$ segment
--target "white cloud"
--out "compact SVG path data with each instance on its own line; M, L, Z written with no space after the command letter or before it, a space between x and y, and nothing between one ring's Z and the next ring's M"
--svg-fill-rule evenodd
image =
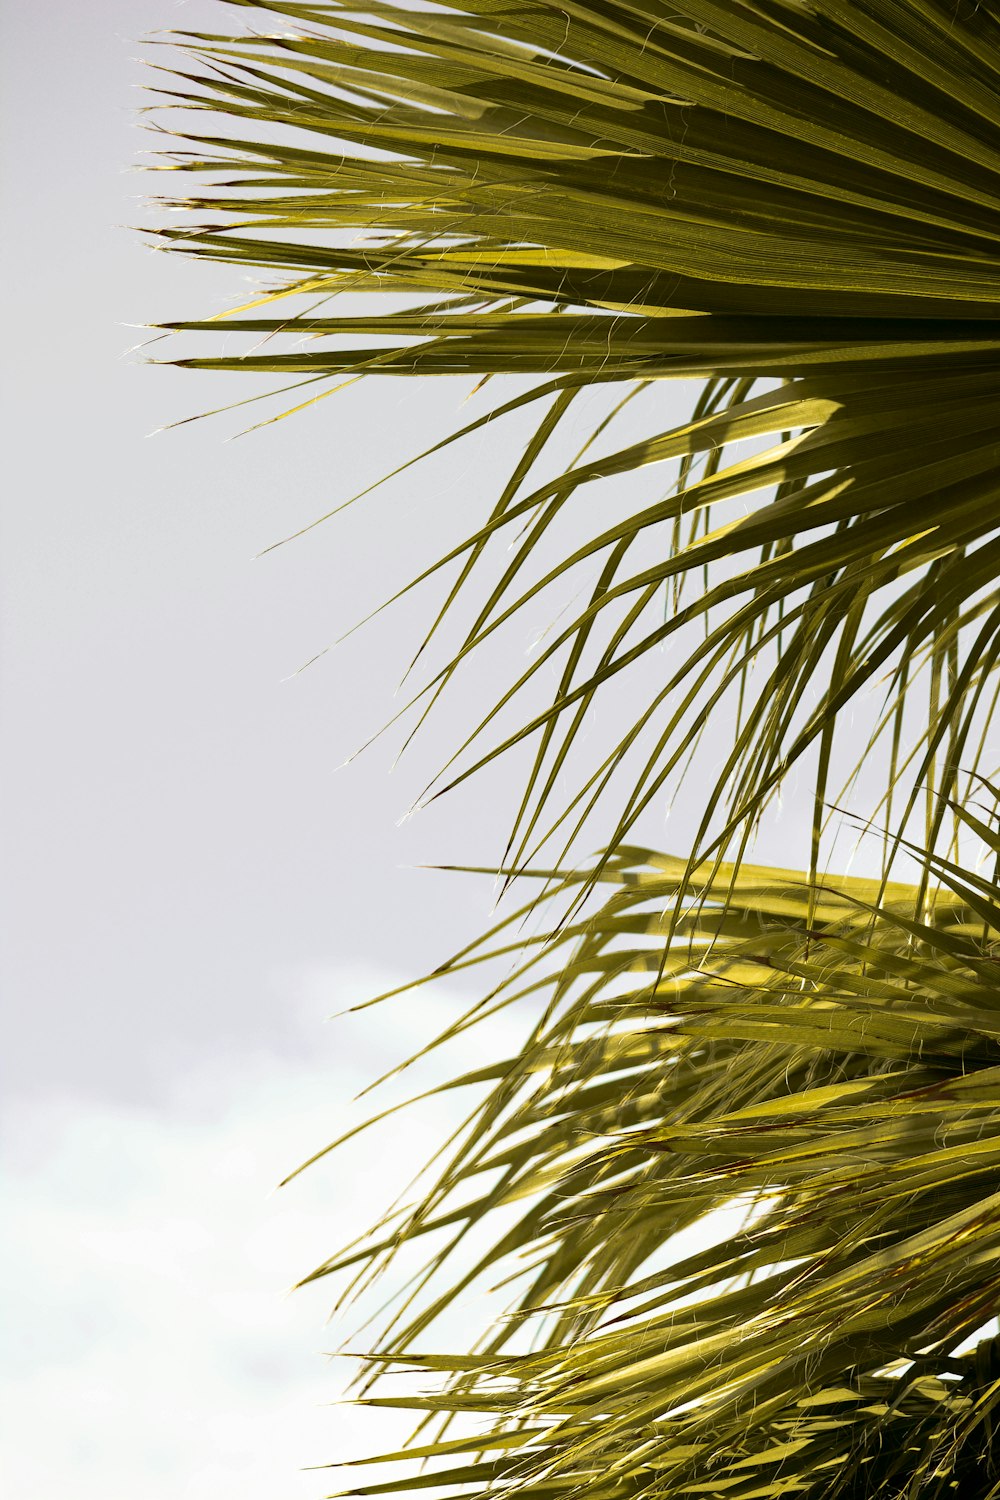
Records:
M176 1085L169 1110L146 1111L61 1101L22 1109L10 1144L6 1199L16 1207L7 1236L7 1281L15 1300L3 1340L6 1491L18 1500L49 1500L62 1493L86 1500L314 1500L347 1482L302 1468L372 1452L405 1431L388 1414L329 1407L343 1391L348 1362L323 1358L348 1330L323 1326L333 1290L326 1282L286 1297L285 1288L372 1220L463 1115L457 1094L391 1122L274 1194L282 1174L366 1111L347 1102L371 1077L373 1064L398 1061L458 1003L420 994L316 1032L315 1061L265 1055L214 1064ZM451 1066L472 1066L498 1054L496 1031L490 1048L470 1037ZM335 987L373 992L377 976L340 975ZM306 1011L331 987L329 975L306 981Z

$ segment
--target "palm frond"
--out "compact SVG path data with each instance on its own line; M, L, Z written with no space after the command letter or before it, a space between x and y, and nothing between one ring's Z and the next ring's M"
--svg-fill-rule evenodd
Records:
M470 1486L469 1494L644 1496L816 1496L1000 1494L1000 1457L992 1436L1000 1373L994 1342L964 1348L996 1315L1000 1276L998 951L1000 888L932 859L940 879L926 922L913 919L914 888L871 881L840 877L816 892L801 874L746 865L691 879L686 863L630 847L602 867L606 899L593 916L525 946L517 914L447 972L516 952L520 959L483 1008L530 1000L538 1018L519 1056L502 1061L449 1166L414 1211L313 1272L312 1280L361 1266L376 1273L411 1240L432 1239L429 1279L404 1303L369 1368L420 1373L433 1387L388 1400L429 1421L485 1421L471 1431L421 1438L413 1456L436 1460L420 1484ZM418 1353L442 1314L488 1277L512 1292L510 1311L467 1356ZM559 905L585 875L546 873L545 902ZM494 1218L499 1226L481 1259L464 1249L466 1235ZM683 886L683 915L666 941L664 915ZM415 1483L404 1476L349 1493L383 1494Z
M529 467L484 525L454 545L485 599L461 651L427 685L431 696L487 637L570 578L591 596L514 685L513 701L555 660L559 691L506 734L481 724L441 789L525 738L536 743L535 771L507 853L515 869L555 830L572 830L633 751L605 842L613 850L679 775L697 725L707 716L732 736L733 748L707 797L697 852L739 850L789 767L808 754L817 783L811 866L821 864L821 806L854 764L837 722L872 683L885 683L882 774L902 829L923 787L959 794L959 766L973 771L996 678L996 405L1000 367L1000 107L1000 25L988 7L967 3L823 0L548 5L451 0L433 7L231 1L269 29L242 37L196 34L163 95L212 122L171 164L212 184L173 202L196 219L159 235L188 254L255 267L275 278L272 288L225 318L172 324L177 331L248 336L248 352L198 355L180 363L322 380L365 373L545 376L542 394L691 377L726 385L690 422L663 424L661 402L646 403L647 437L534 485ZM669 681L640 677L647 703L605 765L578 773L575 793L554 792L588 706L611 679L644 670L661 644L671 644ZM624 516L618 504L540 579L528 568L544 533L586 487L645 469L655 490L648 503ZM483 581L483 551L526 526L499 580ZM341 292L372 294L363 313L341 316L322 305ZM928 709L916 725L901 713L922 673ZM709 580L683 608L662 609L691 575ZM943 831L928 811L922 840L933 849ZM398 293L423 303L400 312Z

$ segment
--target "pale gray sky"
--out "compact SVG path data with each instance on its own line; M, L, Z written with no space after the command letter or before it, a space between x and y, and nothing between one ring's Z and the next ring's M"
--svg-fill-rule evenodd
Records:
M299 1469L379 1447L356 1413L331 1411L344 1374L321 1359L349 1330L325 1328L327 1289L283 1297L290 1283L362 1227L439 1142L456 1106L388 1131L270 1198L279 1177L345 1125L356 1090L435 1031L461 996L325 1027L328 1014L429 967L487 923L491 884L408 869L420 861L497 858L517 772L505 772L506 802L488 782L397 828L462 715L456 708L389 780L390 745L335 773L347 754L394 710L393 689L432 600L403 607L301 676L285 679L453 537L471 476L489 477L489 444L429 470L298 544L253 562L256 553L451 428L466 390L397 382L355 390L312 417L233 442L236 422L197 423L150 438L164 423L248 393L245 383L146 367L127 352L141 335L125 325L216 309L242 289L238 277L151 254L125 226L144 219L136 173L137 37L158 27L218 25L219 10L207 0L98 0L85 7L59 0L41 11L10 4L4 12L5 341L2 703L5 1297L0 1433L5 1492L15 1499L264 1500L329 1493L336 1478ZM474 1062L478 1040L455 1063Z
M166 1073L215 1049L298 1046L276 974L289 966L368 958L419 967L437 959L485 908L475 884L418 874L400 865L456 855L456 827L469 850L498 840L504 811L471 795L459 814L395 828L430 768L429 745L387 783L388 753L377 752L337 776L334 767L389 715L415 616L404 610L291 683L283 680L409 573L414 555L431 555L450 527L432 490L411 488L256 563L253 554L416 449L431 425L446 430L458 401L398 384L348 393L333 411L233 442L237 422L198 423L154 438L146 435L175 418L250 393L244 383L145 367L126 351L141 336L124 325L223 305L243 284L239 276L152 254L124 226L145 217L138 194L152 185L129 169L138 149L136 36L158 24L217 25L222 6L104 0L92 6L53 5L41 26L27 7L12 7L7 21L6 196L19 204L7 252L6 510L4 552L4 743L9 897L8 981L20 997L18 1030L23 1057L11 1083L148 1101Z
M426 757L388 781L382 752L335 776L334 768L389 712L402 657L392 624L291 682L282 680L410 571L412 553L434 549L446 529L429 489L399 496L391 514L369 512L255 564L254 553L419 446L430 425L452 420L429 390L356 393L322 419L227 443L236 425L197 424L149 438L165 422L246 393L245 386L145 367L126 351L141 336L125 326L221 305L239 283L149 252L124 226L143 219L136 173L137 36L161 26L218 24L213 4L98 0L85 8L62 0L40 11L9 5L4 18L5 335L2 715L5 1205L2 1469L11 1500L45 1500L70 1491L81 1500L259 1500L329 1493L335 1478L298 1470L379 1446L355 1414L331 1412L344 1375L321 1358L348 1330L326 1330L327 1289L284 1298L289 1284L365 1224L438 1141L447 1119L408 1124L270 1198L279 1177L345 1124L354 1092L444 1019L427 1006L325 1027L328 1014L436 962L489 912L489 887L401 867L467 850L499 837L502 809L473 799L421 835L395 826L430 767Z
M263 1500L328 1493L330 1477L296 1471L367 1446L352 1417L317 1406L336 1397L341 1377L323 1363L325 1290L282 1301L287 1284L366 1221L390 1164L395 1177L419 1164L445 1123L439 1113L268 1199L276 1180L349 1118L349 1096L435 1026L460 997L418 1002L338 1028L321 1024L332 1011L431 966L487 924L490 882L414 870L416 863L495 861L501 853L522 768L515 759L399 827L397 823L456 736L509 671L487 655L475 680L387 779L395 741L335 773L336 766L395 709L392 691L436 596L408 600L299 677L290 674L483 515L517 450L517 428L495 432L396 483L303 541L253 562L256 553L384 473L467 415L462 382L371 381L294 420L232 442L232 417L147 436L180 417L250 394L244 381L147 367L127 351L142 336L125 325L215 311L242 290L238 273L153 254L124 226L144 220L137 174L138 37L157 28L218 26L221 10L208 0L56 0L42 8L7 4L4 22L5 337L2 709L6 1175L9 1337L2 1346L10 1392L1 1401L11 1499ZM676 829L649 835L683 848L684 809ZM781 858L781 824L765 855Z

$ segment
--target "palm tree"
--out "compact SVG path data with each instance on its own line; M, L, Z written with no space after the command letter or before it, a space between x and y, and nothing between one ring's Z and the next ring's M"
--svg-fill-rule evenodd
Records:
M369 0L227 0L249 12L243 35L190 34L162 96L190 111L164 164L199 176L200 188L170 201L194 216L160 237L184 253L260 269L271 280L252 302L219 320L171 323L177 332L246 334L246 352L215 351L179 363L291 377L296 408L362 373L520 377L457 438L514 413L536 413L533 433L488 518L454 543L441 615L467 600L473 623L413 699L421 719L466 661L535 606L583 589L536 656L450 761L433 791L448 790L518 744L534 749L503 865L506 880L537 880L536 897L438 972L508 970L458 1028L525 997L534 1019L520 1054L462 1079L483 1095L449 1163L426 1197L314 1272L376 1274L403 1246L430 1234L429 1272L369 1354L373 1400L412 1406L422 1429L397 1478L353 1490L551 1497L1000 1496L1000 1346L987 1336L1000 1282L1000 1028L992 761L1000 640L997 399L1000 394L1000 14L980 0ZM647 810L664 803L705 734L723 752L690 848L674 859L633 843ZM749 864L753 834L793 767L812 777L814 811L796 873ZM506 1275L512 1313L459 1355L426 1352L436 1318L480 1276ZM881 879L833 874L831 803L881 836ZM627 678L647 696L596 756L580 730ZM585 452L551 476L552 444L595 391L605 402ZM664 420L663 380L699 382L690 416ZM415 1371L424 1383L402 1398L379 1394L388 1369ZM470 1229L498 1226L482 1258L465 1253ZM640 435L607 446L624 403ZM579 839L598 824L601 854L581 864ZM338 317L335 295L362 293L363 313ZM581 503L604 480L616 499L598 510Z

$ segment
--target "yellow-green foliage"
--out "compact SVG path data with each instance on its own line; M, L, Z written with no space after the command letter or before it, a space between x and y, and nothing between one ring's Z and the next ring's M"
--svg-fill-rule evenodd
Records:
M378 1268L423 1233L501 1225L479 1265L435 1248L430 1279L369 1360L425 1373L428 1392L398 1398L428 1418L481 1415L472 1435L421 1436L399 1479L365 1488L553 1497L1000 1496L992 1433L1000 1370L990 1339L956 1353L996 1313L1000 1246L1000 1008L997 997L1000 891L958 850L998 853L992 824L968 805L989 763L1000 644L997 399L1000 394L1000 16L986 0L458 0L406 5L227 0L250 25L243 35L190 35L160 94L189 111L164 165L195 175L181 227L157 232L172 247L269 276L257 298L223 317L165 325L207 349L180 364L291 377L297 406L362 373L528 377L465 433L517 411L539 411L535 432L489 516L441 561L461 564L441 608L469 598L475 616L458 651L434 668L415 702L430 705L468 656L573 574L584 592L442 774L445 790L522 741L534 745L530 773L513 825L507 875L522 875L557 840L536 910L554 912L542 937L525 939L518 913L448 972L504 952L516 968L481 1011L522 998L535 1017L522 1052L464 1080L485 1092L450 1166L426 1199L314 1274ZM902 849L920 865L914 886L824 876L828 805L864 759L880 770L886 871ZM682 377L702 382L690 416L678 426L650 401L640 439L542 475L552 440L595 386L619 403ZM690 856L673 861L630 846L642 814L673 788L706 729L720 745ZM793 765L816 777L801 875L747 864L749 838ZM434 1318L486 1270L513 1277L514 1316L464 1355L426 1353ZM656 689L600 762L579 773L584 718L614 680L666 644ZM612 507L541 574L530 565L585 487L639 476L651 493ZM608 805L600 856L582 870L565 863L579 830ZM703 1249L670 1257L673 1234L703 1227ZM844 733L865 694L877 700L867 729ZM552 702L516 712L555 670ZM338 316L338 295L363 293L367 312ZM484 560L506 543L502 573L485 583Z

